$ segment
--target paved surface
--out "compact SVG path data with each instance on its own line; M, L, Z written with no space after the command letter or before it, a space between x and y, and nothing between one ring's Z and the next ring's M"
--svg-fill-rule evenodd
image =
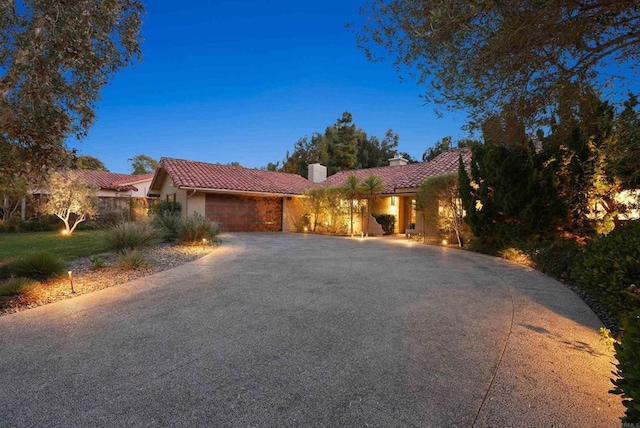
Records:
M223 236L223 247L196 262L117 287L0 318L0 426L68 427L73 426L268 426L277 427L326 426L436 427L447 426L618 426L623 411L618 397L608 394L612 357L598 336L599 320L569 289L539 273L482 255L382 238L354 239L294 234L237 234Z

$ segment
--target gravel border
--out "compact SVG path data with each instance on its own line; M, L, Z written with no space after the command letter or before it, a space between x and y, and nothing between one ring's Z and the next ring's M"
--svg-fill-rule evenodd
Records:
M117 266L117 254L107 253L75 259L68 263L68 270L72 272L74 293L72 293L70 281L68 277L52 280L37 288L35 292L25 295L19 296L0 302L0 316L21 311L100 290L106 288L119 285L146 276L182 265L202 257L214 251L219 245L215 244L204 246L193 246L162 244L142 251L149 265L140 269L124 269ZM104 261L103 267L95 270L91 261L92 257L98 257Z

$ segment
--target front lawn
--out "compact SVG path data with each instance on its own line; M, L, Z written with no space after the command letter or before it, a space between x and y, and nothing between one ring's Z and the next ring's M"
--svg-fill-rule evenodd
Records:
M75 258L102 253L108 251L101 231L76 231L71 237L65 237L61 235L59 231L52 232L10 233L6 233L0 234L0 261L34 251L47 251L57 255L67 261Z

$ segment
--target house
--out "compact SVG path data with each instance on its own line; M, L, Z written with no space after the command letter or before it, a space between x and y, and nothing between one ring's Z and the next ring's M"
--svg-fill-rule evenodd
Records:
M299 175L245 168L240 166L223 165L169 158L162 158L148 192L148 196L181 203L183 215L189 215L195 212L216 220L225 231L296 231L295 221L303 214L301 198L304 190L310 187L310 182Z
M354 174L361 181L372 175L379 177L384 185L384 189L372 212L391 214L396 217L395 233L400 233L413 225L420 224L420 219L416 216L415 195L418 187L428 177L457 171L460 153L466 163L470 161L470 153L466 150L451 150L443 153L428 163L408 164L404 158L391 158L389 166L357 170L341 171L327 178L325 166L317 164L309 165L309 179L293 174L252 169L236 166L214 164L171 158L162 158L150 187L148 196L181 203L183 215L198 213L219 222L224 231L297 231L300 217L304 214L303 199L305 190L316 187L328 187L343 186L348 176Z

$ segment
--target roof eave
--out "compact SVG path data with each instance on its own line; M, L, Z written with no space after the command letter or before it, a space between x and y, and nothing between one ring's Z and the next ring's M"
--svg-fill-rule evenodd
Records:
M303 194L293 193L276 193L270 192L248 191L241 190L223 189L217 189L207 188L188 186L178 186L179 189L184 190L192 190L199 191L204 193L221 194L233 194L251 196L260 196L283 197L303 197Z

